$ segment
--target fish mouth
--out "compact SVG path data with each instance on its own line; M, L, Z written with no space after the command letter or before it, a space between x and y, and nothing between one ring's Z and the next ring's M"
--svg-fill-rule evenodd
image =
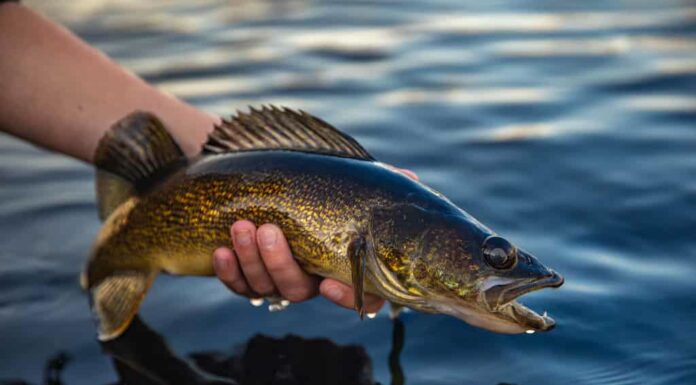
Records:
M483 292L483 299L490 312L497 314L510 321L516 324L527 332L542 331L548 331L554 328L555 324L555 320L548 316L546 312L540 315L515 299L525 294L546 288L556 288L561 286L564 282L564 278L559 274L551 270L549 275L539 278L520 281L508 281L502 284L494 285Z

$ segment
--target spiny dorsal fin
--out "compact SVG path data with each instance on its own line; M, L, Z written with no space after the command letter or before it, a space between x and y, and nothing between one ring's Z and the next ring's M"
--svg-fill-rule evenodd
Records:
M204 146L204 154L214 154L244 151L267 150L285 150L309 152L366 160L375 160L356 140L322 120L303 111L297 111L287 108L278 108L274 106L263 106L260 110L251 108L249 113L239 113L230 120L224 120L210 135L208 141Z
M136 111L115 123L105 134L99 142L94 158L95 165L98 169L96 184L98 205L101 219L105 219L117 207L130 197L149 188L157 181L171 172L186 164L186 157L160 120L152 114L147 112Z

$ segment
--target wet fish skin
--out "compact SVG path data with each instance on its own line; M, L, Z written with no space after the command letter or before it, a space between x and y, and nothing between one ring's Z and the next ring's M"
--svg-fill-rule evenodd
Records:
M108 133L97 154L99 167L125 179L98 174L97 184L104 224L87 265L83 284L91 293L93 307L100 322L100 339L116 338L127 327L155 276L161 272L180 275L213 275L212 251L229 243L229 228L236 220L247 219L259 224L275 223L283 230L295 258L307 272L339 280L354 287L357 307L362 317L361 299L364 292L376 294L399 306L405 306L425 312L450 314L478 327L502 333L551 330L555 323L546 313L542 317L514 300L535 289L561 286L563 278L477 221L438 192L374 160L357 142L310 115L272 108L241 115L212 134L205 154L188 164L181 163L182 154L159 121L148 114L135 114L126 118Z
M107 220L102 239L96 244L89 280L96 283L112 270L151 268L155 267L169 273L191 275L213 275L211 253L217 247L229 245L229 226L237 220L248 219L258 224L275 223L282 228L296 259L308 272L337 279L351 285L350 263L345 254L351 234L366 228L370 208L388 207L407 198L416 204L433 205L430 189L378 163L290 151L261 151L220 155L200 160L140 198L134 198ZM392 266L401 263L389 255L384 255Z

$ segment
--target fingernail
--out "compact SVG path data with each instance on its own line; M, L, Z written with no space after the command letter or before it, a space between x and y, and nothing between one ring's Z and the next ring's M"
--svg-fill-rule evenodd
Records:
M252 242L251 235L250 231L246 230L241 230L243 231L235 232L235 243L239 246L247 246L251 244Z
M339 287L331 285L326 290L326 291L325 295L330 299L334 301L339 301L341 300L343 296L343 292Z
M262 247L269 248L275 244L277 237L276 231L274 229L264 228L260 229L258 234L260 243Z

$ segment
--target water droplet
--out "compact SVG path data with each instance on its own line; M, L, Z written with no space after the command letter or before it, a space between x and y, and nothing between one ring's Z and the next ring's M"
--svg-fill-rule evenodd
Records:
M366 313L367 318L372 319L374 319L376 317L377 313Z
M268 309L270 312L274 312L281 311L285 309L290 305L290 301L281 298L276 296L265 298L268 300L269 306L268 304Z
M262 298L254 298L250 299L250 304L255 307L259 307L259 306L263 305L264 301L264 299Z
M535 332L536 331L529 329L531 330L526 330L525 333L528 334L534 334Z

